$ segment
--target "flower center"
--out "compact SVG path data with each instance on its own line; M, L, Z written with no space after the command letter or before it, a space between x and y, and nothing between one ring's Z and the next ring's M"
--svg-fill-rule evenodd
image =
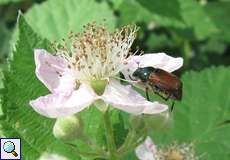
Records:
M165 158L166 156L166 160L184 160L184 156L179 152L175 150L173 150L169 151L168 154L167 152Z
M106 86L108 82L107 80L91 80L90 83L91 86L98 95L102 95L104 92Z
M68 41L64 40L61 44L55 45L54 47L57 51L58 55L66 59L69 63L69 68L75 72L77 80L84 81L107 79L119 73L123 69L124 65L124 61L127 57L129 53L129 50L136 36L137 27L129 25L122 28L111 33L106 29L104 25L97 26L96 23L91 23L84 26L84 30L82 33L74 34L71 32L68 37Z
M197 160L199 159L198 156L195 155L195 150L194 152L193 145L191 144L180 144L174 143L162 148L158 148L156 153L155 158L156 160L160 160L164 159L165 160Z

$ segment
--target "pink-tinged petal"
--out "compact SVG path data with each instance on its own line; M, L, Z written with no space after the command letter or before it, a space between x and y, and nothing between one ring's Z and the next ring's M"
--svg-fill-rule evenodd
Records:
M154 101L156 102L152 102L152 106L155 106L153 107L146 107L143 112L145 114L156 114L161 113L167 110L168 110L168 106L164 104L158 103L160 102Z
M103 95L101 96L104 101L110 104L114 107L116 108L132 114L136 114L136 115L144 113L151 114L160 113L168 109L169 108L165 105L160 105L156 102L153 103L148 101L137 92L136 91L132 89L131 85L126 85L128 86L121 85L118 81L114 80L110 80L109 84L107 86Z
M122 72L126 80L131 80L130 77L130 76L132 77L133 72L138 68L138 64L135 60L134 62L134 57L135 57L137 56L133 56L131 57L130 57L124 62L125 64L123 69Z
M139 56L132 56L128 58L126 62L127 64L123 71L122 72L125 76L125 78L129 79L128 75L132 75L133 72L139 67L146 67L151 66L155 68L159 68L169 72L172 72L182 67L183 63L183 58L179 57L175 58L175 57L168 56L167 54L163 53L154 53L152 54L146 54Z
M154 158L157 151L155 144L153 143L150 137L147 137L145 141L135 149L136 156L137 156L139 160L155 160L155 158Z
M53 93L56 93L64 91L72 91L75 87L75 79L71 71L71 70L68 69L68 65L65 59L62 58L57 56L54 56L47 52L46 50L42 49L35 49L34 51L34 55L36 67L36 75L41 82Z
M71 115L75 113L79 112L90 105L94 101L98 98L96 94L93 92L91 88L86 85L82 84L78 90L74 91L70 94L62 93L58 93L50 94L46 96L40 97L38 99L30 101L30 105L34 108L33 109L42 115L47 116L45 117L56 118Z
M53 92L55 93L68 92L66 93L70 92L69 93L75 90L76 86L76 78L74 77L74 73L70 71L66 71L68 72L65 72L61 75L63 76L59 78L59 83L57 87L55 88L53 88Z

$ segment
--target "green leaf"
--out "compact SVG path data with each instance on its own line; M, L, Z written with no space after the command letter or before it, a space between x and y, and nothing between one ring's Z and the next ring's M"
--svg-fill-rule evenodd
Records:
M174 42L167 37L167 35L163 34L157 34L154 33L150 34L147 43L146 41L146 45L151 49L148 50L153 50L153 48L156 53L159 50L166 49L167 47L171 47L172 49L173 44L174 46L176 42Z
M224 54L227 47L228 46L219 40L215 38L210 38L209 41L208 41L204 44L200 46L201 50L202 51L200 51L202 55L202 53L213 54L222 55Z
M156 16L156 21L161 21L167 24L172 24L176 22L180 23L182 22L183 24L183 20L180 11L180 5L177 0L165 0L163 4L162 1L158 0L137 0L140 4L142 7L146 8L149 12L153 14L153 16L155 15L160 15L159 17ZM157 19L158 17L159 19Z
M206 10L208 14L211 18L220 31L218 35L214 35L214 37L216 37L221 40L226 40L224 41L230 42L230 29L229 31L230 26L230 22L228 18L230 15L230 11L229 13L230 7L230 2L228 1L224 2L216 2L208 3L205 7Z
M136 23L139 22L144 22L148 24L152 23L157 26L171 27L179 29L188 29L186 30L192 29L195 35L199 39L203 39L210 36L214 33L218 32L216 25L212 21L212 20L207 14L202 6L193 0L165 0L163 4L161 0L130 0L126 1L123 1L123 3L114 1L115 6L120 5L120 19L117 21L121 24L126 24L132 22Z
M29 101L43 95L46 95L48 92L46 88L37 79L35 75L35 66L33 58L33 52L34 48L40 48L49 49L49 42L37 36L26 22L23 16L19 16L18 24L19 28L19 40L16 46L16 50L14 53L14 59L10 63L11 70L9 72L5 72L5 79L4 83L5 87L4 91L3 104L2 106L4 115L1 120L1 123L4 129L4 134L8 137L17 137L21 138L22 142L22 151L23 159L36 159L44 152L57 153L61 155L65 156L71 159L79 159L79 157L74 150L65 144L58 140L53 137L52 132L52 128L55 121L42 116L35 112L29 104Z
M115 139L116 146L119 147L122 145L127 135L128 131L127 126L124 125L128 123L127 118L128 117L130 116L126 114L128 113L126 113L122 112L116 109L114 109L111 115L111 119L113 123L113 127Z
M106 133L103 118L103 113L98 110L94 105L92 105L87 109L86 109L79 113L84 124L84 134L89 138L95 142L102 148L107 148L106 135L105 136ZM125 139L127 134L127 130L125 127L125 123L127 123L127 117L126 113L122 113L121 111L116 109L112 109L110 114L110 118L113 126L113 130L115 138L115 142L117 147L120 147L123 143ZM90 151L94 151L94 148L90 148L83 144L78 141L77 144L81 151L89 152Z
M4 77L2 69L0 67L0 116L1 118L4 114L3 115L2 104L2 97L3 99L2 91L4 87ZM3 137L1 136L3 135L0 130L0 137ZM0 125L0 129L1 131L1 123Z
M4 23L0 22L0 42L1 40L0 47L0 64L1 64L5 63L6 59L7 56L9 51L10 45L9 40L10 42L11 35L11 31L8 29L6 27ZM0 67L2 67L1 65Z
M176 27L184 27L184 23L182 18L180 14L180 9L177 0L167 0L163 3L159 0L130 0L126 1L124 0L123 3L120 3L120 7L119 5L121 16L118 23L122 24L142 22L151 23L149 22L154 22L156 25Z
M90 22L97 21L95 22L101 23L105 19L107 24L110 29L114 29L116 20L113 14L113 12L109 9L108 5L104 2L99 3L93 0L64 0L66 1L60 0L50 0L38 5L34 5L26 14L25 16L28 22L34 30L42 36L51 40L59 40L67 36L67 33L71 31L77 32L81 31L84 25Z
M105 135L104 134L105 132L103 120L103 116L101 112L93 105L92 104L89 108L81 112L80 111L80 115L84 123L84 132L89 138L94 139L96 143L100 145L102 147L106 147ZM92 147L91 149L93 149Z
M24 1L22 0L0 0L0 5L6 4L14 2L14 3L17 2Z
M184 86L183 91L183 99L181 103L179 102L175 104L174 117L174 126L169 130L165 133L160 132L156 133L157 132L153 133L154 141L157 141L159 144L164 143L168 144L174 141L178 141L180 143L194 143L197 155L201 155L204 154L204 159L213 160L219 159L224 160L228 160L230 155L230 124L223 125L219 125L224 121L230 119L230 90L228 89L230 78L230 68L220 67L216 68L212 68L206 69L200 72L191 72L185 73L182 77L183 82Z
M207 14L202 6L197 2L193 0L178 0L179 4L180 4L181 12L183 18L188 27L192 28L193 29L195 34L198 39L203 39L207 37L211 36L211 34L219 32L217 28L210 17Z

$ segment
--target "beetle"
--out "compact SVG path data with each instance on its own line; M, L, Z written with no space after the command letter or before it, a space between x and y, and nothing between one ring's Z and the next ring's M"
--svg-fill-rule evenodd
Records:
M153 92L161 97L165 100L167 101L169 99L181 101L182 97L182 89L183 85L181 81L177 76L162 69L151 67L145 67L141 68L138 68L133 72L132 77L136 78L133 80L140 80L141 84L142 82L146 88L146 94L147 100L150 100L149 97L148 91L151 89ZM173 110L174 102L174 100L171 107L171 111ZM130 77L131 81L132 80L134 79Z

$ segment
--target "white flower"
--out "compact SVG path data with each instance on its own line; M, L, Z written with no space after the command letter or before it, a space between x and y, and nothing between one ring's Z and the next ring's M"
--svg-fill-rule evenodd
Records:
M127 26L110 34L102 25L98 27L93 24L89 24L83 33L76 35L70 34L71 45L60 45L57 47L57 51L54 56L43 49L35 49L34 53L36 68L36 74L39 80L50 90L51 94L39 98L30 102L31 106L39 113L48 117L54 118L71 115L75 113L79 112L98 100L102 100L107 104L109 104L116 108L132 114L154 114L162 112L168 109L168 106L157 102L149 102L137 92L132 89L131 85L125 86L120 84L114 77L120 72L121 72L127 77L133 73L138 67L137 63L139 63L140 67L151 66L171 72L181 67L183 63L183 59L170 57L163 53L149 54L138 56L133 55L128 56L131 45L135 38L137 27ZM104 82L104 88L102 93L98 94L98 93L93 86L93 82Z
M157 151L155 144L152 141L150 137L147 137L145 141L135 149L136 155L139 159L140 160L156 160L155 157L155 153L156 155Z
M202 156L196 156L192 144L180 144L174 143L169 145L169 146L162 148L158 147L155 145L150 137L147 137L146 140L135 149L136 155L137 156L139 160L197 160Z

